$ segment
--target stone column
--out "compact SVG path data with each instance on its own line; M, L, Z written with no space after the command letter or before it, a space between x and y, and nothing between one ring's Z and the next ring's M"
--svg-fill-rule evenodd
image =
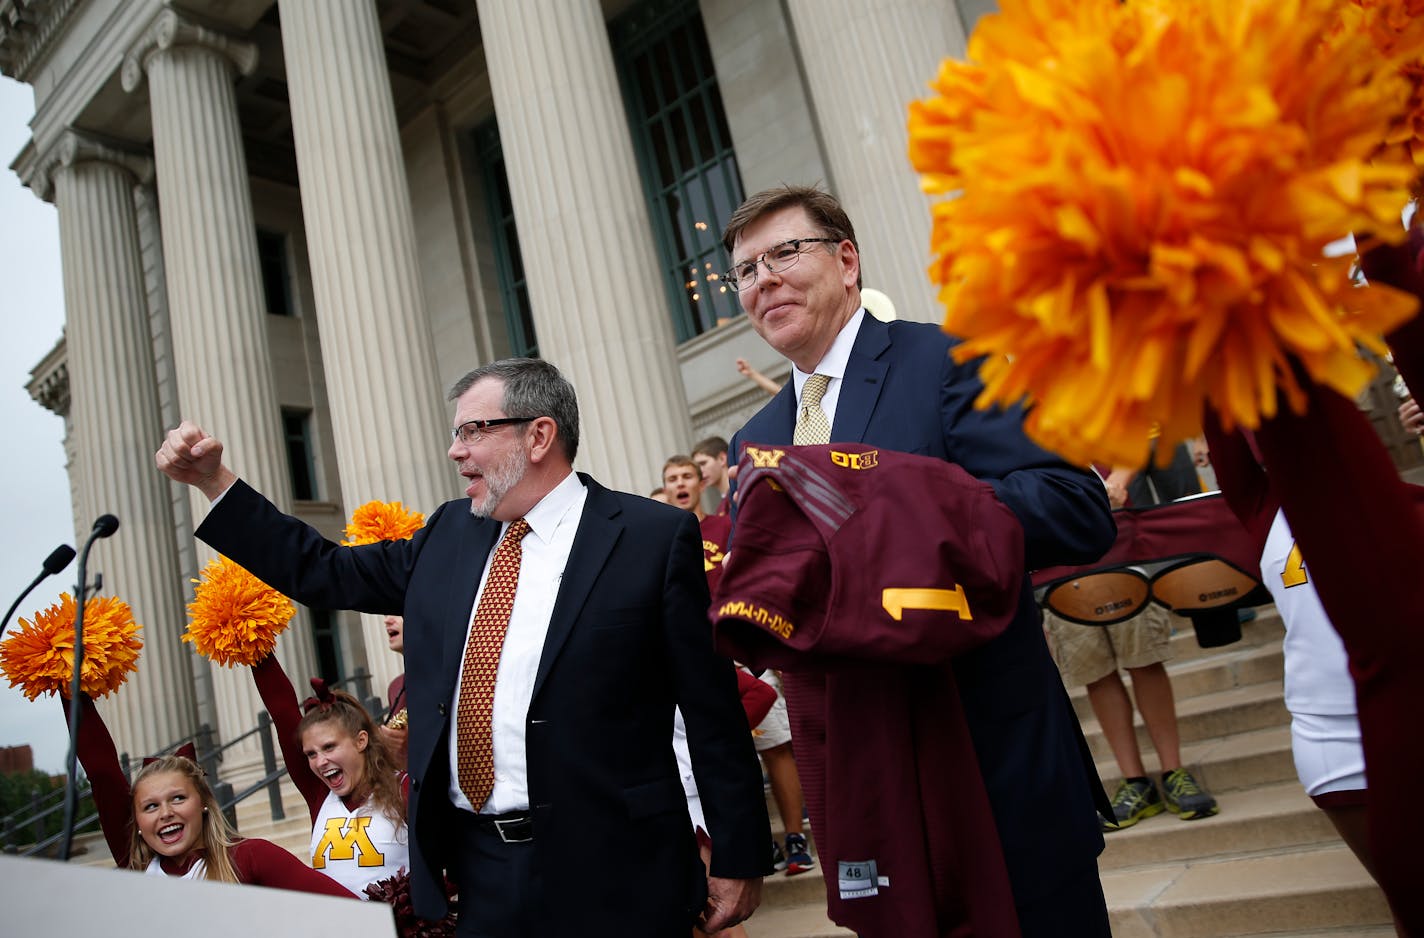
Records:
M541 354L566 373L578 392L583 420L580 465L611 486L636 491L671 453L687 451L692 437L670 320L658 273L659 265L604 20L598 0L478 0L480 24Z
M827 159L833 189L855 225L862 259L864 285L884 291L893 300L900 318L938 322L944 317L926 273L930 260L930 205L908 160L908 103L925 95L943 57L964 55L966 40L956 6L944 0L787 0Z
M445 457L450 423L443 397L453 376L440 375L420 280L410 196L381 33L373 0L306 0L282 7L282 36L308 246L343 499L348 512L371 499L398 500L429 515L443 502L460 495L459 479ZM363 634L377 693L404 667L400 658L389 651L384 627L377 616L363 616Z
M196 732L195 695L180 637L186 624L181 596L183 586L173 536L165 482L152 468L152 453L162 432L133 197L135 184L152 173L151 162L67 132L59 142L48 173L59 215L73 435L80 440L71 471L77 490L76 536L83 542L95 517L107 511L121 519L117 533L94 546L89 569L103 572L103 594L120 597L131 606L144 644L138 670L120 691L102 704L115 735L133 755L148 754Z
M256 65L256 48L190 23L166 8L124 58L122 84L130 92L148 78L166 279L179 396L185 415L224 441L229 465L282 508L288 508L290 489L266 333L265 307L257 257L254 216L232 82L234 71L249 74ZM215 668L214 680L222 737L230 738L252 727L261 704L249 673ZM297 685L315 668L310 635L288 631L279 641L280 658ZM229 753L227 766L241 777L258 768L259 750L253 741ZM202 518L209 506L196 489L190 494L194 518ZM200 565L213 555L204 548L199 555Z

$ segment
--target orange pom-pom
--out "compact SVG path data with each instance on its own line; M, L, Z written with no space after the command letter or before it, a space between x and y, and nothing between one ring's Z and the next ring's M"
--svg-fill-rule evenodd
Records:
M63 592L59 602L35 614L33 620L19 619L19 629L0 645L0 666L12 687L19 687L31 701L43 693L70 696L73 673L74 627L77 605L73 596ZM87 600L84 609L83 638L84 651L81 675L81 691L92 698L105 696L118 688L136 668L139 651L143 643L136 636L141 627L136 624L129 605L116 597L94 597Z
M295 607L289 599L228 558L221 557L208 563L198 581L193 602L188 605L189 625L182 641L191 642L200 654L223 666L253 666L274 651L277 637L295 615Z
M1325 257L1326 245L1354 231L1397 242L1405 234L1399 220L1417 172L1403 147L1385 145L1410 107L1411 88L1401 71L1418 25L1404 27L1389 59L1365 27L1379 18L1332 0L1002 0L1001 13L982 17L968 46L969 63L945 62L934 84L936 97L910 105L910 155L927 192L948 196L934 204L931 279L941 285L945 330L966 340L954 352L961 361L983 355L981 405L1032 403L1025 427L1038 442L1077 462L1142 463L1154 423L1168 446L1198 431L1204 403L1210 402L1229 425L1257 426L1285 401L1298 411L1305 403L1288 362L1298 360L1314 381L1353 396L1375 370L1357 347L1383 352L1382 336L1410 317L1415 301L1395 290L1353 283L1350 257Z
M385 502L374 500L362 505L355 510L349 523L344 530L347 539L342 542L346 547L368 544L383 540L395 540L408 539L424 525L424 514L405 509L401 502Z

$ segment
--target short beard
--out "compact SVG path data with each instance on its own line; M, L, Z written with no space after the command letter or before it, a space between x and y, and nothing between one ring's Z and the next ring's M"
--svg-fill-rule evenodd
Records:
M477 518L489 518L505 496L522 480L528 467L526 457L522 448L515 448L483 473L483 480L486 486L486 495L482 501L470 500L470 513Z

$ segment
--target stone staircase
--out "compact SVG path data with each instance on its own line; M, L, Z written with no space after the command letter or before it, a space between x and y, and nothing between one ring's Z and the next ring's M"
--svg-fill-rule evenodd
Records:
M1099 865L1115 938L1208 938L1247 935L1293 938L1297 936L1386 936L1395 934L1383 895L1300 787L1290 751L1289 717L1282 700L1281 622L1273 607L1262 607L1256 620L1243 626L1243 641L1218 649L1199 649L1188 626L1172 638L1174 657L1168 666L1176 696L1184 761L1220 802L1220 815L1187 823L1166 812L1109 836ZM765 881L762 906L745 927L752 938L828 938L853 934L826 920L822 877L808 873L790 879L779 873ZM1070 693L1109 793L1121 776L1081 687ZM1150 772L1156 769L1155 756L1139 717L1137 734Z

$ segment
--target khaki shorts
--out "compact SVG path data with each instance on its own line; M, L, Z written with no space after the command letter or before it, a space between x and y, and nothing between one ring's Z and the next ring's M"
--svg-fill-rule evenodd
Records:
M1122 668L1132 669L1166 661L1171 657L1169 643L1173 630L1173 615L1157 603L1149 603L1141 613L1124 621L1106 626L1089 626L1072 623L1044 609L1044 619L1054 656L1065 684L1071 686L1090 684Z
M791 737L787 710L779 677L774 671L768 670L761 675L760 679L771 685L776 690L777 696L771 709L763 720L752 732L754 747L758 753L791 742Z

